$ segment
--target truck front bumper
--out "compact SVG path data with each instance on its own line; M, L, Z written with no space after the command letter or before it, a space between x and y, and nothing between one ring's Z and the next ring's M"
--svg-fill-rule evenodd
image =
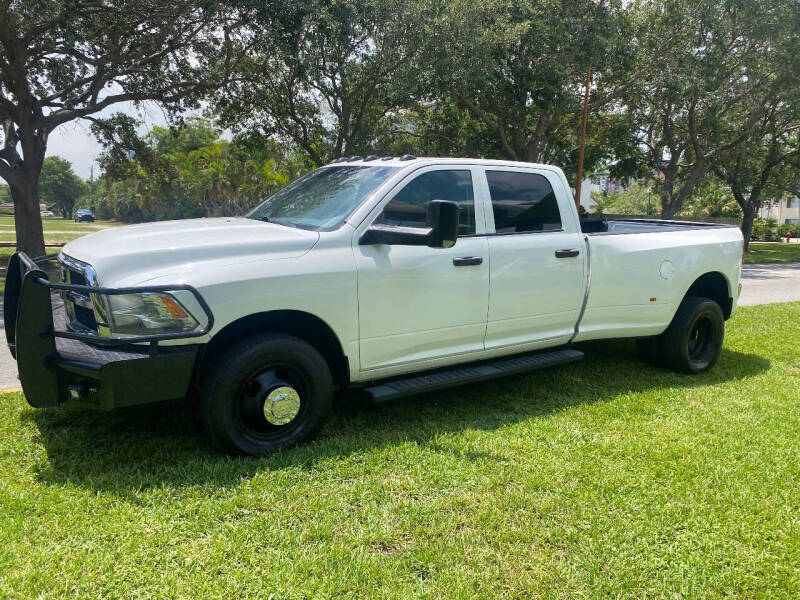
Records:
M16 253L9 262L4 301L4 315L8 345L18 364L19 377L25 397L30 405L39 408L71 404L104 409L141 404L183 397L188 391L200 345L159 346L158 342L170 336L143 336L141 341L147 344L101 338L95 333L80 333L67 330L67 320L61 295L53 289L69 290L84 287L50 282L34 262L22 253ZM119 291L93 287L101 293L119 293ZM204 335L211 324L196 335Z

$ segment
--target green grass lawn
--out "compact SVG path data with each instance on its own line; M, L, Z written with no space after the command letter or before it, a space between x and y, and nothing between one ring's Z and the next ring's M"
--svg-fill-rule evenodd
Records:
M27 408L20 393L3 394L0 403L0 597L173 598L798 598L800 587L800 303L744 308L730 323L721 362L709 373L695 377L674 374L636 361L631 341L587 344L583 363L363 409L344 397L318 442L258 460L224 458L210 449L188 407L142 408L107 414Z
M46 242L65 242L111 226L120 225L116 222L106 221L98 221L91 223L84 222L76 223L72 219L50 218L42 219ZM0 241L15 241L14 216L0 216Z
M772 242L751 242L749 249L745 256L744 260L745 264L776 263L800 262L800 244L791 244Z

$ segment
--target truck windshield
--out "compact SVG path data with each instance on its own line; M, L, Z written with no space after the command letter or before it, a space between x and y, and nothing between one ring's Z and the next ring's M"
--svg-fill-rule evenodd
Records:
M287 185L274 194L246 215L246 217L315 231L330 230L339 227L355 208L374 190L400 168L385 166L370 166L350 165L325 167L311 172Z

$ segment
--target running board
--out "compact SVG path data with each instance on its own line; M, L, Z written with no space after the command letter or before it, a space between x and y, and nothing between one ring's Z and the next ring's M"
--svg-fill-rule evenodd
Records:
M429 374L414 375L364 388L363 392L374 402L379 403L410 395L517 374L533 370L575 362L583 358L584 353L571 349L564 349L540 353L521 355L480 363L470 366L458 367Z

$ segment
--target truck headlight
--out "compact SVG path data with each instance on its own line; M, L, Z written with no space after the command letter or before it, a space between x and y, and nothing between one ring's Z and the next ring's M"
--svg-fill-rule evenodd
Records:
M184 333L196 330L199 326L197 319L171 294L163 292L143 292L139 293L104 295L100 298L95 298L94 304L97 317L99 333L106 337L132 335L150 335L166 333Z

